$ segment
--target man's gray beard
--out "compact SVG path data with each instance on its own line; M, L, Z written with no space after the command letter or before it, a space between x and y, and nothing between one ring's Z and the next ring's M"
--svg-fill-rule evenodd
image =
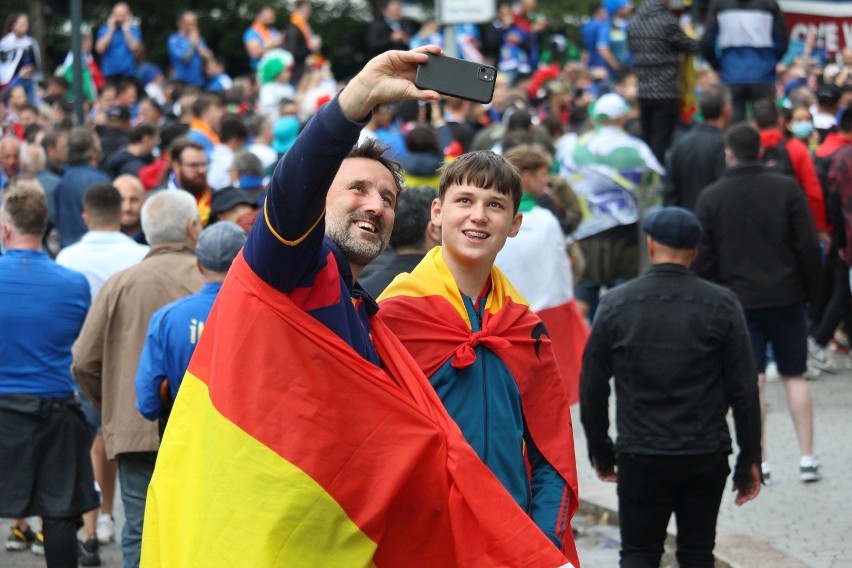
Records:
M384 249L387 245L387 239L390 237L380 237L378 241L373 242L364 240L356 239L351 233L351 220L358 217L348 217L346 222L342 223L327 222L326 231L326 235L332 239L338 246L351 263L361 266L365 266L377 257Z

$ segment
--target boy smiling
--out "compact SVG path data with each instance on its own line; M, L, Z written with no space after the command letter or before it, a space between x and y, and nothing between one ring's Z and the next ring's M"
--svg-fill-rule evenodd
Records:
M569 521L578 507L575 457L569 405L546 327L493 262L508 238L516 236L523 221L518 209L523 189L518 171L502 157L492 152L473 152L460 157L442 170L439 195L432 204L432 221L442 232L442 246L434 248L411 273L398 276L380 297L381 316L414 357L469 443L523 510L569 559L578 564Z

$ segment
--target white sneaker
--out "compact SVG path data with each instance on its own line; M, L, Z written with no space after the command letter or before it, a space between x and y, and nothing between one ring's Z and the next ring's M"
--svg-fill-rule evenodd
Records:
M821 480L821 475L819 471L820 464L818 458L815 456L803 456L800 460L800 480L804 482L815 482Z
M761 469L763 480L764 485L769 485L771 478L771 467L769 462L761 462Z
M113 518L106 514L99 514L97 522L96 531L97 539L100 544L108 544L115 540L115 523Z
M808 336L807 341L807 349L809 358L819 364L826 364L828 360L828 353L826 347L819 345L812 336Z
M780 381L780 375L777 368L777 364L773 361L767 364L765 371L766 382L776 382Z

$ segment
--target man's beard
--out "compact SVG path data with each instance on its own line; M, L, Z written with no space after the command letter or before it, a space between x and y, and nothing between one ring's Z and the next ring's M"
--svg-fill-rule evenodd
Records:
M351 213L342 221L330 218L326 218L326 235L334 241L352 264L366 266L380 254L388 244L389 236L385 231L385 225L379 216L362 213ZM376 240L357 239L352 233L353 228L360 230L352 223L357 220L369 220L377 226Z
M205 176L202 175L191 178L180 178L180 187L196 197L202 195L207 188L207 182Z

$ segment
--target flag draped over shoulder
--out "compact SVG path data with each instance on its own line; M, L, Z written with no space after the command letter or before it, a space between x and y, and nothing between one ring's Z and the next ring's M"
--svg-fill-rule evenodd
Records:
M506 365L519 387L525 422L536 445L542 454L567 483L571 490L569 520L578 508L578 487L571 417L565 386L555 359L553 347L546 327L496 266L491 269L492 290L487 300L480 331L473 332L460 292L441 255L441 247L435 247L411 273L399 275L380 297L380 319L387 321L428 377L433 374L452 357L454 367L465 367L475 360L474 346L483 345L497 354ZM564 542L564 554L575 563L578 556L569 527Z
M516 504L466 442L416 364L381 322L373 320L373 339L386 371L370 364L334 334L256 276L240 255L235 261L210 316L176 400L148 492L142 548L142 566L176 568L206 566L430 566L513 566L526 567L571 566Z

